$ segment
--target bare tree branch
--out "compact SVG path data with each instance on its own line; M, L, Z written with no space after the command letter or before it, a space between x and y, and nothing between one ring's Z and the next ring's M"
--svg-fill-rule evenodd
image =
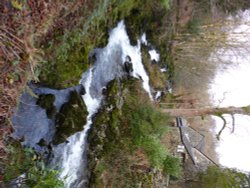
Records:
M219 141L220 139L221 134L225 128L227 123L225 117L224 119L223 115L219 115L217 116L223 120L223 125L221 129L216 136L216 137Z

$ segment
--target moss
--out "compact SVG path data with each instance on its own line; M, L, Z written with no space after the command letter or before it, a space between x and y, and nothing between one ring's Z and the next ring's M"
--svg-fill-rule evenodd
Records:
M42 83L51 87L58 88L63 88L75 85L80 79L82 73L93 63L88 57L89 54L94 48L106 46L108 39L108 30L113 27L114 27L117 22L130 14L131 9L138 5L137 1L129 0L124 1L118 0L110 0L108 1L95 2L95 9L89 15L84 15L86 19L80 19L78 25L74 28L69 31L59 32L55 39L50 42L50 45L47 45L45 49L45 53L48 54L48 62L43 65L40 69L41 71L39 78Z
M140 82L132 79L128 79L123 82L116 80L109 83L106 97L106 101L101 111L97 114L93 120L94 124L89 133L90 152L89 155L89 167L91 172L90 187L106 186L117 187L137 187L141 185L148 187L153 187L153 178L152 167L156 168L163 169L163 163L167 155L166 149L160 143L160 139L166 128L166 124L168 117L164 116L164 119L151 105L149 108L150 103L148 99L148 95L142 89ZM116 105L117 98L122 98L124 102L120 110Z
M43 94L39 95L39 97L37 101L37 105L38 105L45 109L46 111L46 115L47 113L48 118L52 119L55 115L56 113L56 109L53 103L54 103L55 99L55 96L51 94Z
M159 18L166 14L166 10L161 3L150 0L145 0L147 2L130 0L122 1L124 0L109 0L107 1L95 2L94 4L95 9L91 13L89 12L82 15L87 19L79 19L79 23L69 31L57 32L58 36L55 36L53 40L49 42L49 45L45 45L44 50L47 55L47 63L44 63L40 70L41 71L39 76L40 82L48 86L56 88L63 88L75 85L79 80L82 74L93 62L88 58L88 54L96 47L102 47L107 44L108 34L108 30L116 25L118 21L124 19L127 26L127 30L131 40L132 44L136 43L139 36L144 32L149 33L150 38L154 38L151 41L159 47L165 39L157 40L157 38L153 37L153 33L157 33L165 26Z
M160 67L159 64L158 64L151 62L150 58L147 51L145 49L142 51L143 57L143 63L147 72L149 76L150 83L149 84L156 89L160 90L164 90L166 87L166 79L165 74L160 71Z
M70 94L69 101L62 106L59 113L56 116L56 132L54 140L54 144L58 144L64 142L68 137L72 135L76 132L84 130L83 129L83 127L86 123L86 118L88 114L87 109L81 97L76 91L72 91Z

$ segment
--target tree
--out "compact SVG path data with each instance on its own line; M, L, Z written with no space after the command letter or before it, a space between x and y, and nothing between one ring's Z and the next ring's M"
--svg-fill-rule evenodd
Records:
M249 174L245 174L241 172L237 171L233 169L225 168L220 168L216 166L209 166L206 171L199 174L198 175L198 182L201 184L202 188L240 188L249 187L250 185L250 178Z

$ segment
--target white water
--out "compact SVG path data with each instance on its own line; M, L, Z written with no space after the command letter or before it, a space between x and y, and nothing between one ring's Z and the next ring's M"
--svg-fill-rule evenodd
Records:
M160 57L159 53L155 52L157 51L153 49L154 50L149 50L149 52L148 52L152 61L155 60L157 63L160 59Z
M84 73L80 82L85 88L86 94L82 96L88 111L87 122L82 132L78 132L67 139L69 141L66 145L65 143L59 145L54 148L55 157L53 162L54 164L61 163L61 171L60 178L65 182L65 187L70 188L74 187L74 188L87 186L88 180L88 175L86 171L87 161L86 153L87 141L87 135L92 123L92 117L98 110L103 99L102 92L102 88L107 86L110 81L116 78L122 77L126 74L123 67L128 55L131 59L133 70L131 76L142 80L142 84L144 89L148 94L151 100L153 100L149 83L149 78L143 66L141 56L141 40L137 40L137 46L131 46L123 20L110 32L109 43L105 48L96 50L96 61L93 67L88 72ZM146 42L146 35L145 40Z
M86 94L82 96L87 108L88 113L89 113L87 117L87 122L84 128L83 132L77 134L72 136L67 139L68 140L70 144L65 147L63 151L63 156L62 167L60 167L64 170L61 172L60 177L61 179L65 179L65 185L70 188L70 184L76 180L77 180L78 176L77 177L77 172L81 163L83 162L82 159L82 154L86 144L86 137L92 123L92 119L91 119L93 114L96 113L100 105L100 99L93 98L90 94L90 89L92 78L93 80L92 73L92 69L91 69L86 73L87 77L86 81L83 84L85 88L86 92Z
M238 43L240 48L236 48L234 52L231 50L226 50L221 58L225 62L231 62L229 65L220 67L217 71L216 76L210 86L210 94L214 105L219 107L236 106L238 107L250 105L250 88L248 84L250 80L250 55L248 51L250 48L250 23L249 25L250 17L250 11L245 11L238 15L241 19L238 26L235 27L228 31L229 36L228 43L231 44L233 40ZM250 150L248 146L250 142L250 117L243 115L235 115L235 130L233 131L231 116L225 116L227 123L227 127L223 132L216 148L217 154L218 152L219 162L224 166L250 172ZM217 134L223 124L221 119L214 117L216 127L214 130Z
M118 24L118 26L114 29L113 29L110 35L109 44L107 45L111 47L114 45L120 46L122 50L122 59L124 63L126 59L126 56L130 56L133 66L133 71L132 76L136 78L141 78L143 82L143 87L148 93L151 100L153 99L150 89L149 82L149 78L144 68L142 63L141 52L141 42L139 39L137 42L137 46L131 46L130 43L123 21Z
M147 38L146 40L146 35L147 34L143 33L140 39L140 40L142 43L143 44L148 45Z
M157 62L161 61L160 60L160 54L156 52L156 50L154 49L149 50L148 52L150 56L151 61L155 60ZM152 48L151 44L147 41L146 36L146 35L147 34L143 33L140 39L140 42L145 45L147 46L151 46L151 48Z

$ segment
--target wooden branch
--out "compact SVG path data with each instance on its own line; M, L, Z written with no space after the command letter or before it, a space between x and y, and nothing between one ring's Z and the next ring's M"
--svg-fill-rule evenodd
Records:
M235 119L234 115L236 114L249 115L250 117L250 104L249 106L241 107L236 107L218 108L209 108L191 109L162 109L161 111L165 113L167 113L171 116L179 117L177 116L186 117L184 116L188 117L199 116L203 117L206 115L213 115L218 117L222 119L223 121L223 125L221 129L216 136L217 139L220 140L220 137L223 131L226 127L227 121L226 123L226 119L223 116L223 114L230 114L232 118L232 129L231 133L233 133L235 129Z
M223 121L223 125L221 129L217 135L216 136L217 139L220 140L221 133L222 133L226 126L226 122L227 124L225 117L224 119L223 115L222 115L217 116L220 117Z

